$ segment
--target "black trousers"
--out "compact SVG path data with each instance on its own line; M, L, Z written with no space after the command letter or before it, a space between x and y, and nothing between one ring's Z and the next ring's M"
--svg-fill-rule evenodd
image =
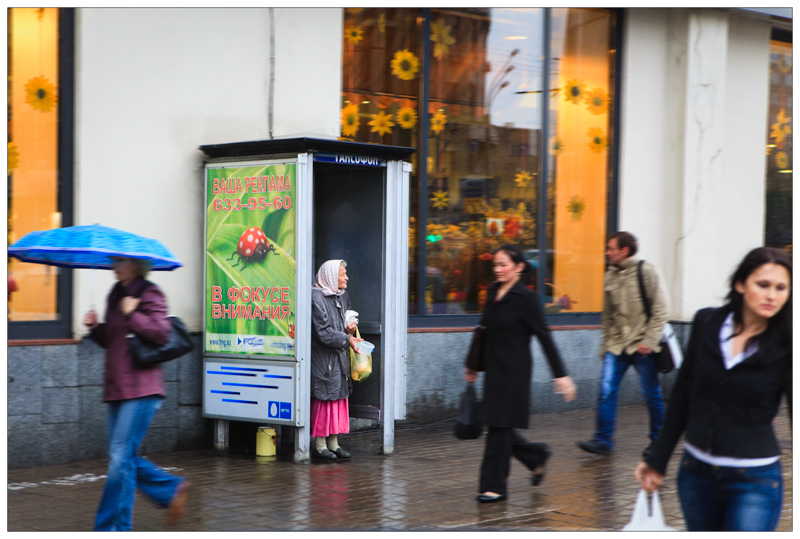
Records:
M510 428L489 427L486 437L486 445L480 473L479 493L490 492L507 495L507 478L509 474L511 457L512 455L521 461L528 469L532 471L539 467L545 462L549 447L545 443L529 442L515 430Z

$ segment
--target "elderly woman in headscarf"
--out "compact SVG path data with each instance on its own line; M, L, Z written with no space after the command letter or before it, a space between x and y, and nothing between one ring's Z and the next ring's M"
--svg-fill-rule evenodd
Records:
M346 311L351 308L349 296L346 291L348 279L345 260L329 260L322 264L317 273L312 292L311 396L311 436L315 439L310 452L314 458L326 460L348 459L351 455L338 444L338 434L349 433L349 420L348 399L352 391L348 354L348 347L355 349L361 340L353 336L356 330L356 322L345 323Z

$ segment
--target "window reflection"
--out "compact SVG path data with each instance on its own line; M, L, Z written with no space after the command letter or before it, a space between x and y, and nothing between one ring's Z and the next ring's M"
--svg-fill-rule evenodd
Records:
M770 77L766 185L765 245L787 249L791 252L793 231L792 224L792 176L793 141L792 132L792 43L772 41L770 55Z

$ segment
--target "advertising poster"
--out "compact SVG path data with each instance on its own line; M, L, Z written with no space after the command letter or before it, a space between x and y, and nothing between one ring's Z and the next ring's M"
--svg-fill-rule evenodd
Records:
M205 319L205 349L207 353L241 355L295 356L294 336L296 267L295 263L296 227L295 197L297 163L270 163L207 168L207 180Z

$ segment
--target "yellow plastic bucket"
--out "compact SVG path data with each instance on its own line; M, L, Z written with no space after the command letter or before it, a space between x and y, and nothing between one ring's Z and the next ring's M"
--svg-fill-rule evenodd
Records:
M268 457L276 455L277 434L275 428L260 426L258 430L256 438L256 455L260 457Z

